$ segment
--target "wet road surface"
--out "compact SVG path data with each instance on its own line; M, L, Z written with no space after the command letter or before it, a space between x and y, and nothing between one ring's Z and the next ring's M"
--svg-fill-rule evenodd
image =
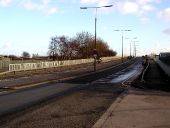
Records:
M138 77L141 73L143 69L143 66L141 64L141 60L138 61L122 70L117 72L110 75L105 78L99 79L93 82L94 83L113 83L111 84L121 83L128 80L132 77Z
M142 65L142 59L140 58L136 58L138 59L134 59L130 61L128 61L122 64L120 64L116 66L111 67L104 70L99 71L95 73L93 73L90 75L85 76L76 78L77 79L73 79L69 80L63 82L67 83L84 84L86 84L91 83L95 81L95 82L97 81L104 80L104 82L112 81L114 78L123 77L118 81L120 82L127 78L127 74L128 74L132 71L136 70L137 72L141 72L142 67L141 63ZM129 75L132 76L132 75L133 74Z

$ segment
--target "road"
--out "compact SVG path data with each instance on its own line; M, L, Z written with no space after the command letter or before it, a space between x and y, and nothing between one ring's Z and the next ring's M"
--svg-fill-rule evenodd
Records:
M133 79L139 75L137 71L141 72L141 59L136 59L117 66L111 67L106 70L101 71L77 78L65 81L61 83L50 83L42 85L37 87L16 91L9 94L3 95L0 96L0 100L1 104L0 109L1 121L1 127L37 127L75 127L91 127L97 120L107 109L110 105L119 95L122 92L126 89L121 87L122 83L133 78ZM11 113L17 113L18 114L8 115ZM4 119L4 114L6 116Z

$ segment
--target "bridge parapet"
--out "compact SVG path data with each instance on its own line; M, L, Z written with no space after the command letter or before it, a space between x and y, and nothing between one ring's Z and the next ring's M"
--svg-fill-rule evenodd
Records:
M157 63L168 76L170 77L170 66L164 63L160 60L159 59L158 55L157 57L154 58L154 59Z

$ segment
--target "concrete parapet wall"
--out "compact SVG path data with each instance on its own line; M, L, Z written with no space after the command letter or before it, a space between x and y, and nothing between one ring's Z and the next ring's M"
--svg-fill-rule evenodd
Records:
M168 76L170 77L170 66L166 64L159 60L159 57L158 57L154 58L154 59L157 63Z
M91 63L95 60L92 58L88 59L86 59L72 60L56 61L44 62L32 63L28 63L14 64L10 64L9 67L9 71L16 71L31 70L37 69L50 68L64 66L69 66L79 64L87 63ZM109 61L118 59L120 57L104 57L103 59L102 57L102 62L107 62Z
M70 60L58 61L44 62L34 63L30 63L14 64L10 64L9 67L9 71L15 71L30 70L36 69L49 68L63 66L75 65L77 64L88 63L93 62L93 59L82 59L78 60Z

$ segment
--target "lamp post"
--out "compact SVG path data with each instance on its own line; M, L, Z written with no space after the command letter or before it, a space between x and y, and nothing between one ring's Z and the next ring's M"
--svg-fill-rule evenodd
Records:
M136 42L140 42L138 41L134 41L134 57L136 57L137 53L137 48L135 48L139 45L136 45Z
M129 56L131 59L132 55L132 52L131 51L132 47L131 44L133 41L134 40L138 38L136 37L132 38L127 38L125 39L130 39L131 40L130 43L130 49L129 53L130 52Z
M89 8L95 9L95 40L94 53L94 71L96 71L96 59L97 55L95 54L97 51L97 42L96 44L97 40L97 30L96 32L97 26L97 9L102 8L108 8L114 6L112 5L106 5L108 6L103 6L89 7L80 7L80 9L91 9Z
M116 31L121 31L122 35L122 59L121 57L122 61L123 64L124 52L123 48L124 50L123 45L124 36L123 38L124 34L123 36L124 33L122 32L127 31L133 31L131 30L113 30Z

